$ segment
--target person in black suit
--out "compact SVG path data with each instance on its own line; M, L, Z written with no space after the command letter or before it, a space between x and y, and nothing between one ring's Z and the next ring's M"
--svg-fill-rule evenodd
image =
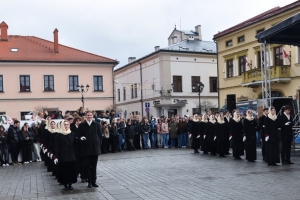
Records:
M244 154L243 134L243 125L241 120L239 111L235 111L234 113L234 117L232 119L230 123L230 136L232 136L233 142L232 144L233 156L235 160L241 160L240 156L243 156Z
M292 128L294 124L293 123L293 119L291 115L290 114L290 110L291 110L290 106L285 106L283 114L279 118L281 130L281 140L282 144L281 157L282 164L295 164L290 160L291 154L291 144L293 139L293 135Z
M70 126L69 121L64 121L61 127L61 131L56 131L58 132L56 137L55 138L55 153L56 155L54 161L55 164L59 163L59 168L58 174L59 172L60 183L64 185L65 186L65 190L73 190L72 184L77 182L76 158L75 150L75 146L76 134L70 130Z
M98 157L101 153L101 146L100 148L102 137L102 129L99 123L94 122L92 119L93 119L93 115L92 111L86 111L86 121L85 121L81 123L80 124L78 128L78 137L82 142L80 152L81 150L81 154L84 158L86 167L86 175L88 179L88 188L96 187L100 187L96 184L96 180L97 178L96 173Z
M260 148L262 148L262 152L263 160L266 161L265 159L266 157L266 152L265 154L266 148L265 133L265 120L268 116L269 113L268 108L264 108L263 110L263 114L259 119L259 128L261 132L262 147Z
M229 138L230 132L230 124L232 117L231 119L230 113L227 109L224 113L225 114L224 119L226 126L225 125L224 136L225 138ZM229 155L230 154L229 152L230 144L230 140L227 140L227 142L225 142L225 155Z

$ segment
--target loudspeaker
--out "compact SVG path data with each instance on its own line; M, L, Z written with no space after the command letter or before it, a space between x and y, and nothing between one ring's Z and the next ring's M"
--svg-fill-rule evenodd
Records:
M227 96L227 110L231 111L230 112L231 114L233 110L236 109L236 95L234 94L230 94L228 95Z

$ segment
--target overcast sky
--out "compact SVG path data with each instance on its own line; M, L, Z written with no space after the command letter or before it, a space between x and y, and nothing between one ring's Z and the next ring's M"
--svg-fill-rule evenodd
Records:
M154 46L167 47L168 43L167 39L173 30L175 25L180 29L180 18L181 20L181 30L193 30L196 25L202 25L202 36L203 40L212 41L213 35L234 25L270 9L278 6L282 7L295 1L296 0L108 0L25 0L0 0L0 21L4 21L9 25L8 34L15 35L34 36L53 41L53 30L58 27L59 33L59 43L65 45L120 61L119 68L127 63L127 59L132 56L139 58L154 51Z

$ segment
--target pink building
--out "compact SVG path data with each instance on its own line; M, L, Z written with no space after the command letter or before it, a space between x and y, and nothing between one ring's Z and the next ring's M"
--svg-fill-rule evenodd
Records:
M77 85L90 85L89 90L84 95L85 108L93 110L103 110L107 107L112 106L114 98L113 69L118 63L118 61L62 45L58 43L58 30L54 29L54 41L49 41L33 36L8 35L8 25L3 21L0 25L1 34L0 37L0 114L5 114L13 118L23 119L25 114L38 108L44 108L44 110L53 111L59 109L63 111L75 111L82 105L81 98L81 93L77 90Z

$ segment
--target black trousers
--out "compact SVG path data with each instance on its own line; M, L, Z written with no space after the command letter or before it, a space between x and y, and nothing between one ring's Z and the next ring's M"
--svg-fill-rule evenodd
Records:
M262 140L262 148L261 146L262 150L262 153L263 159L266 158L266 152L265 154L266 150L266 143L264 137Z
M283 141L282 144L281 156L281 160L282 162L286 161L288 162L290 161L291 153L291 142L287 141L289 142Z
M32 144L23 144L21 145L22 151L22 156L23 162L24 162L28 161L27 162L32 160Z
M91 155L87 156L84 156L84 159L86 167L86 178L87 178L89 183L95 183L97 178L96 173L97 167L98 155Z
M8 148L6 145L5 147L1 145L0 146L0 161L2 165L4 164L8 164L9 162L8 152Z
M140 140L140 133L136 133L134 137L134 145L135 149L141 149L140 142L141 138Z
M116 137L113 136L109 138L110 140L111 148L111 152L116 152L117 148L117 142L116 144L118 136Z
M20 144L18 143L11 143L10 145L10 149L12 162L18 162L18 156L20 152Z
M78 156L77 159L79 166L79 168L80 178L85 180L87 178L86 175L86 165L85 160L84 158L86 157Z

